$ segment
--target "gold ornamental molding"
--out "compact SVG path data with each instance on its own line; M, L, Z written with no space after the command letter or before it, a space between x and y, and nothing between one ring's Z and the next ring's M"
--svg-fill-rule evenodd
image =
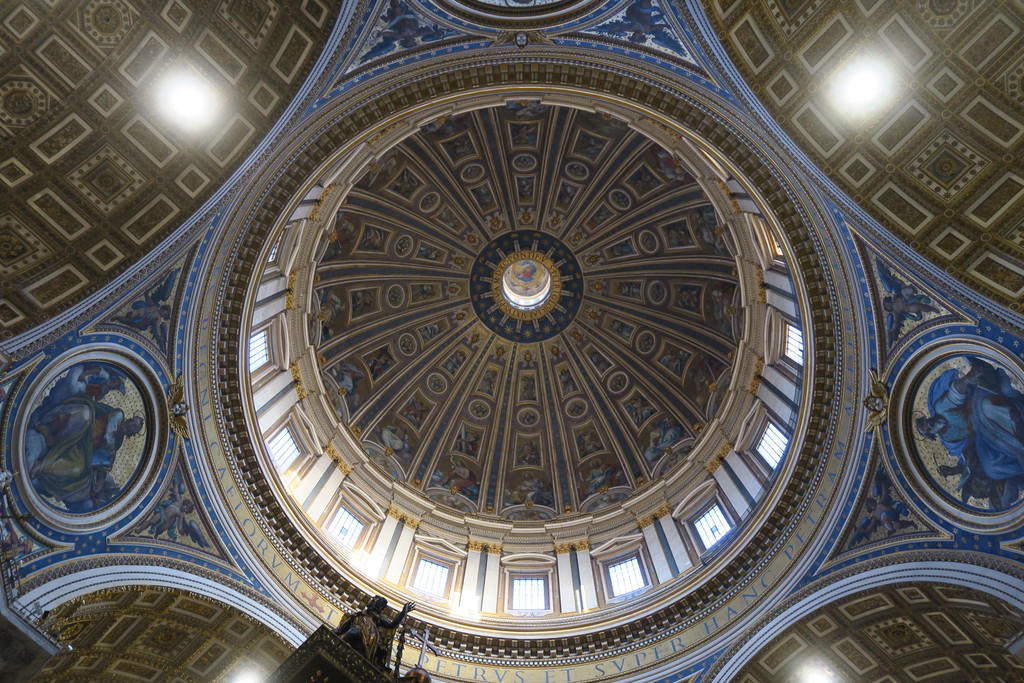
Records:
M653 525L658 519L671 516L671 509L668 504L664 504L650 514L637 520L638 526L642 529Z
M333 443L328 443L325 448L325 452L331 459L339 471L340 470L345 477L353 471L353 467L344 461L340 453Z
M496 544L488 543L476 540L469 540L467 546L469 551L485 552L491 554L501 554L503 550L503 546Z
M709 474L714 474L734 448L734 444L729 441L726 441L719 450L717 454L710 460L706 466L706 469Z
M299 399L304 399L308 397L308 392L303 383L300 367L297 360L290 362L289 368L293 380L296 393Z
M288 282L286 292L286 310L295 310L297 307L296 286L301 269L291 271L288 276Z
M328 184L323 190L318 199L314 202L314 206L308 218L311 222L316 221L321 208L324 204L335 188L335 184Z
M587 538L582 540L576 541L569 543L555 544L554 548L557 555L574 551L588 551L592 548L590 542Z
M420 525L420 520L410 517L403 511L391 504L388 509L386 514L408 527L414 530L418 529Z

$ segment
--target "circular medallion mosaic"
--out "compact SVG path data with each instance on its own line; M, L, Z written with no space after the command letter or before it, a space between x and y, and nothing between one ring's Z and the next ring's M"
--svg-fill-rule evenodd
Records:
M546 340L558 334L571 323L579 309L583 291L583 278L576 258L566 245L554 236L540 231L520 230L499 236L486 245L474 263L471 275L471 287L473 307L482 322L492 331L506 339L517 342Z
M155 407L158 401L153 382L137 357L82 347L64 358L34 381L17 418L16 451L21 454L20 474L36 513L58 528L81 530L108 523L134 506L152 474L158 445L166 434Z
M940 353L917 374L910 387L908 413L904 421L911 460L929 486L941 499L957 508L974 513L999 515L1024 506L1024 376L1018 363L981 345Z

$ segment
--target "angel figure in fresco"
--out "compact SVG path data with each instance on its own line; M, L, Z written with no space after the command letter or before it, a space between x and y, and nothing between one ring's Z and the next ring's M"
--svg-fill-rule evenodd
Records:
M327 372L336 382L340 392L346 397L346 400L349 404L350 409L355 410L361 405L361 400L358 393L358 385L360 380L364 379L365 374L352 364L347 362L342 362L337 365L329 369Z
M390 449L393 454L403 466L407 467L412 459L412 452L410 446L408 435L405 429L399 426L391 425L384 425L379 432L379 439L386 449Z
M147 534L156 540L166 534L167 538L177 542L179 533L186 536L202 548L210 547L198 522L187 518L195 511L195 504L190 498L186 498L187 490L181 471L177 471L174 475L166 498L158 503L147 519L139 525L139 529L148 527Z
M142 299L138 299L131 304L130 310L123 314L114 316L112 320L137 330L150 333L160 347L166 346L169 335L169 325L172 312L167 302L171 298L177 278L178 271L173 271L164 278L160 284L145 293Z
M909 510L903 502L892 497L891 482L883 470L879 469L874 478L871 495L864 500L864 514L857 524L856 530L851 537L850 546L853 547L869 540L880 529L884 529L886 537L890 537L901 530L916 527L915 522L903 518L909 515Z
M554 495L550 484L531 471L527 471L519 482L511 489L506 488L505 493L506 503L512 505L525 504L529 506L534 504L548 506L554 506Z
M16 560L32 552L33 544L30 538L21 533L12 521L20 519L24 516L14 514L8 506L5 496L0 495L0 554L11 560Z
M622 472L621 468L612 463L598 459L594 461L586 472L582 473L582 484L580 495L584 498L603 489L610 488L617 485L619 476Z
M724 231L720 224L714 208L710 205L704 205L696 210L694 225L698 237L714 254L725 255L729 253L728 248L723 237Z
M411 49L422 43L437 41L445 37L446 31L439 26L426 24L412 11L407 3L401 0L391 0L383 18L388 23L382 28L374 31L373 36L378 42L361 59L362 63L387 54L397 46L402 49Z
M903 281L894 275L888 267L881 261L877 261L877 269L885 290L890 294L882 298L882 306L886 313L886 321L887 341L890 346L894 345L903 330L904 322L909 320L916 321L922 320L924 313L938 313L939 309L932 305L932 300L929 296L919 293L916 286Z
M608 23L597 27L601 32L617 37L624 38L630 42L637 44L645 44L649 38L656 44L674 51L679 49L678 43L674 37L662 11L650 0L636 0L625 10L624 15Z
M993 509L1006 509L1016 503L1024 489L1024 394L1013 388L1008 372L976 357L967 357L971 368L963 375L958 368L949 368L934 380L928 388L928 406L930 415L916 418L914 426L923 439L941 441L949 455L957 460L956 466L940 465L937 472L944 477L959 476L956 488L965 504L971 498L988 499Z

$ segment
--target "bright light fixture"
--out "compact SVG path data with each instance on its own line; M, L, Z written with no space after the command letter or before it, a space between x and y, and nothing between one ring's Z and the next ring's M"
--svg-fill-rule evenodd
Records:
M157 96L160 107L164 114L175 123L188 130L199 130L213 121L218 109L218 99L214 90L206 81L190 68L185 67L167 74L157 85Z
M826 668L817 664L809 664L800 670L798 680L802 683L837 683L837 678Z
M879 109L889 100L893 93L894 81L892 70L883 62L873 57L861 57L855 59L837 72L833 79L832 88L833 99L840 110L852 116L863 116Z
M231 679L231 683L262 683L266 677L253 670L244 670L235 674L235 676Z

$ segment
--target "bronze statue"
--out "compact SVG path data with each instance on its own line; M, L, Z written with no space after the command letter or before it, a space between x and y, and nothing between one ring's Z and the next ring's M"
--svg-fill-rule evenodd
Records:
M382 615L387 606L387 600L381 596L374 596L365 609L351 615L335 629L335 633L341 637L343 641L361 653L374 665L386 670L388 667L395 631L407 614L415 608L415 603L407 602L400 613L393 620L388 620Z

